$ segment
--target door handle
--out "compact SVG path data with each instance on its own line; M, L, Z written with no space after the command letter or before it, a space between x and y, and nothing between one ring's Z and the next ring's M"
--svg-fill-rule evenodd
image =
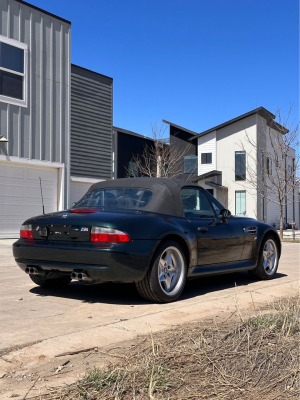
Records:
M203 232L203 233L208 231L208 228L206 227L198 227L198 231Z

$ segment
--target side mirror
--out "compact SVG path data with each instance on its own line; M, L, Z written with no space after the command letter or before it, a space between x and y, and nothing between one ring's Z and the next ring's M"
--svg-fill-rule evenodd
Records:
M222 209L220 212L221 217L222 219L226 219L231 216L231 212L227 209Z

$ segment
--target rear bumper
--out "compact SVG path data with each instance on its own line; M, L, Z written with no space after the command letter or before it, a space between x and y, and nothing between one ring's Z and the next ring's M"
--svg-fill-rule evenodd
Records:
M145 275L151 261L154 252L159 242L155 240L138 240L128 243L116 244L109 246L103 247L99 244L94 244L87 242L78 243L66 242L57 242L33 241L20 239L13 244L13 254L18 265L24 272L27 266L32 266L36 267L43 272L59 271L63 274L70 274L73 272L86 272L93 281L112 282L125 282L140 281Z

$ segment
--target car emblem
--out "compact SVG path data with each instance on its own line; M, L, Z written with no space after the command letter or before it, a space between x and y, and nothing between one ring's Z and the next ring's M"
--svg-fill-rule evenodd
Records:
M39 230L39 235L42 237L47 237L49 232L47 228L48 227L41 227Z
M63 218L67 218L67 214L66 214L61 217Z
M82 227L81 230L83 232L87 232L88 230L88 228L86 227Z

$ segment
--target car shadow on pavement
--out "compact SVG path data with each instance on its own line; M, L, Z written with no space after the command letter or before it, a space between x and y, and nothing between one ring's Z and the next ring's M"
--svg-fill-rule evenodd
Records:
M132 305L147 304L150 303L140 297L137 292L134 284L124 283L105 283L98 285L85 285L78 282L73 282L64 289L57 289L43 288L39 286L33 287L30 292L39 296L46 297L55 297L72 299L87 303L102 303L109 304ZM254 281L247 272L234 273L212 276L202 277L187 281L186 286L181 296L176 302L203 295L207 293L218 292L235 287L249 286L250 291ZM279 279L287 275L278 272L275 279Z

